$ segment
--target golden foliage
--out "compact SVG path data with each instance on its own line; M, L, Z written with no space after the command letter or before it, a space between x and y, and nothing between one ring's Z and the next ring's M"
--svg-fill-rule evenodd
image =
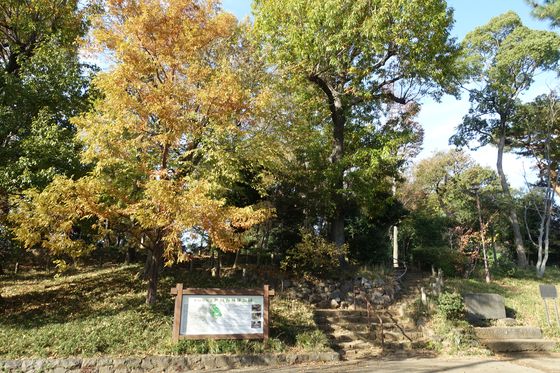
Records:
M15 236L27 247L41 245L55 252L85 252L84 242L70 238L72 228L83 219L94 218L101 222L119 216L126 216L154 241L163 242L165 255L170 261L177 256L181 259L181 233L192 227L201 228L208 232L214 244L224 250L237 250L242 244L241 235L243 231L269 218L274 211L266 206L235 207L227 204L224 195L230 183L238 179L240 167L266 161L274 152L261 156L269 137L257 130L263 122L255 119L271 99L270 93L256 94L249 89L250 80L243 66L249 58L243 44L243 25L238 25L234 16L220 11L216 1L178 0L171 1L147 0L128 1L107 0L105 12L94 21L95 29L91 43L93 47L111 57L114 63L109 70L98 75L93 83L103 93L91 111L72 120L84 145L83 160L95 164L90 174L78 181L60 177L42 192L29 191L18 201L12 219L16 224ZM270 175L264 173L255 179L270 183Z

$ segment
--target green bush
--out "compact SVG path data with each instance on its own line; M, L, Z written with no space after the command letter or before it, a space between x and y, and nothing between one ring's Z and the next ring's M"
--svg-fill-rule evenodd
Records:
M322 331L318 330L314 330L301 333L296 337L296 346L301 348L307 351L313 351L325 349L328 345L328 340L326 336Z
M445 319L442 315L438 314L432 319L432 325L437 337L431 340L429 344L429 348L436 350L440 352L445 352L452 355L488 355L489 351L481 346L475 334L473 327L464 320L458 321L450 321Z
M446 276L453 276L457 275L457 272L462 272L467 264L465 256L457 251L444 246L438 246L434 247L421 247L413 249L413 261L419 264L423 269L429 270L432 266L436 269L441 268L443 272Z
M493 256L489 254L489 263L492 267L495 275L506 277L515 277L518 275L519 269L515 260L510 253L498 253L497 257L497 261L498 262L494 263Z
M437 301L437 313L446 319L446 320L455 321L461 320L464 316L465 312L464 306L463 299L461 295L457 293L451 293L447 292L442 294L441 294Z
M339 260L340 256L347 256L348 252L348 246L346 245L339 247L320 236L315 235L313 232L301 230L302 241L294 247L288 250L284 258L281 263L281 268L285 270L289 269L298 274L303 275L309 274L323 276L333 274L339 267Z

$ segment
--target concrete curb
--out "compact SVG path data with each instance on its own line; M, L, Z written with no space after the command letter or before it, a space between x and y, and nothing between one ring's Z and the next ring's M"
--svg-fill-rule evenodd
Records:
M226 368L230 369L254 366L265 366L288 365L311 362L331 362L340 360L339 354L330 350L329 352L289 353L242 355L210 355L157 356L114 358L110 357L84 358L0 360L0 372L42 372L65 373L69 372L94 373L102 373L117 372L121 373L182 372L193 370Z

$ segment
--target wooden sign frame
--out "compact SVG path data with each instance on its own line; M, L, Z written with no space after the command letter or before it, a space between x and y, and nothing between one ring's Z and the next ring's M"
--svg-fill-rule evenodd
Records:
M174 318L172 336L173 341L176 342L182 339L262 339L267 340L269 337L269 297L274 295L274 290L270 289L268 285L264 285L262 289L229 289L207 288L183 288L183 283L177 283L175 287L171 289L171 294L175 295ZM217 295L246 296L263 296L263 333L247 334L221 334L187 335L181 335L180 330L182 313L183 295Z

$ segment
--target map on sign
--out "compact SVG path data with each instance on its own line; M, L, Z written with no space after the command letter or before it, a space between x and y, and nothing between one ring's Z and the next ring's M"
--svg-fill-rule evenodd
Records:
M264 322L263 314L264 304L264 296L258 296L226 295L193 295L187 294L182 297L181 319L179 333L181 335L211 335L234 334L262 334Z

